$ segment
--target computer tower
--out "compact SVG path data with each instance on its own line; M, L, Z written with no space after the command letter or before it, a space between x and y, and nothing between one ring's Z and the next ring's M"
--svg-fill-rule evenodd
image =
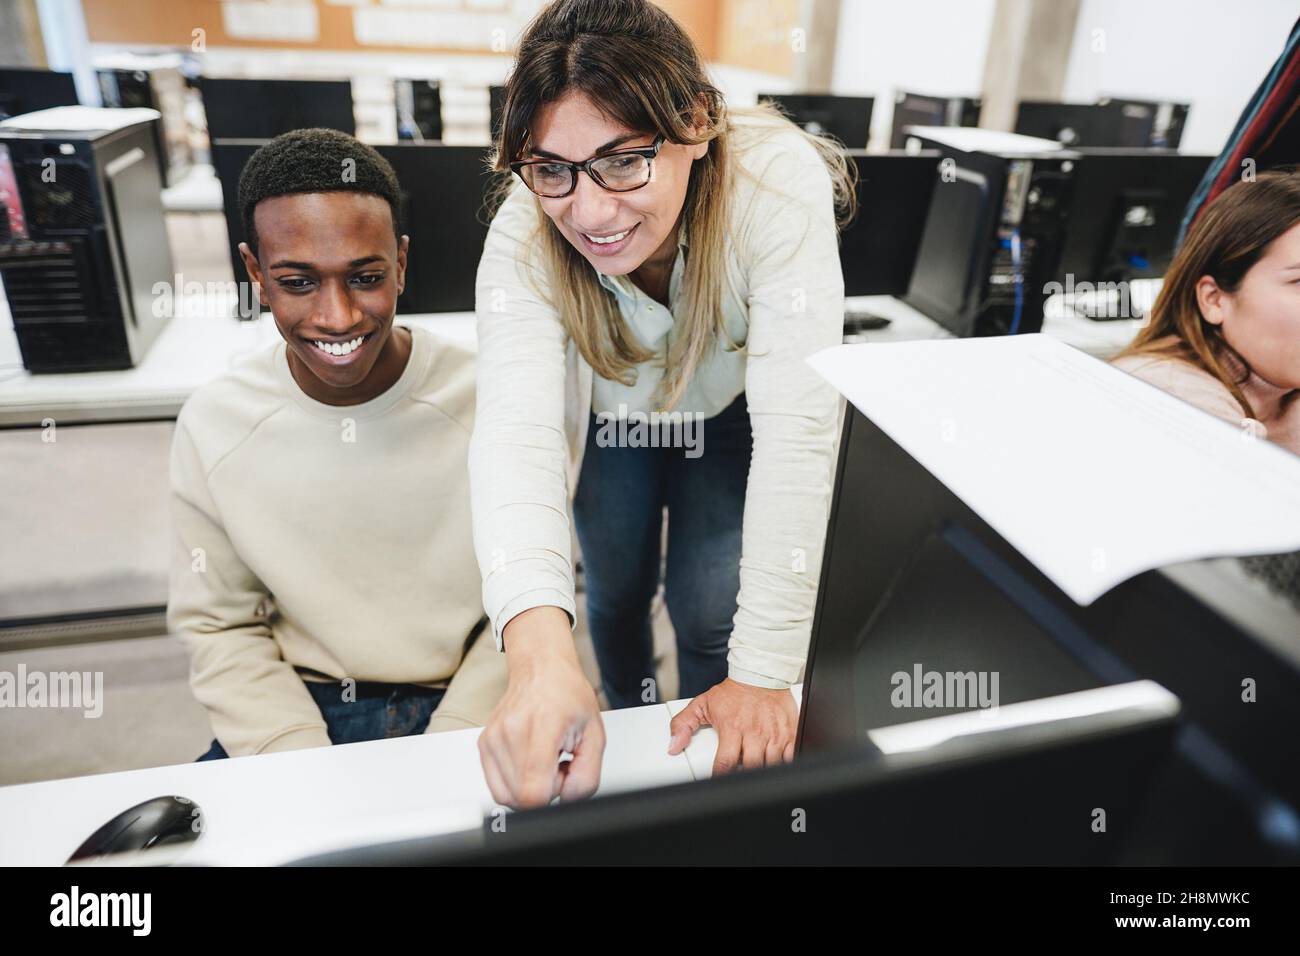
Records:
M147 68L105 67L97 70L97 78L104 107L153 109L161 114L155 135L164 186L174 185L187 173L193 161L185 112L187 89L185 79L178 68L160 66Z
M995 131L961 130L964 149L946 142L944 127L914 127L911 132L925 148L941 151L940 171L905 300L960 337L1039 332L1047 296L1045 289L1059 260L1065 238L1070 180L1078 156L1054 143Z
M406 141L440 141L442 137L442 114L439 82L435 80L396 79L394 83L394 92L398 140Z
M60 115L70 108L84 116L89 108L77 107L37 112L0 123L0 183L12 183L3 200L10 234L0 243L0 273L25 367L33 373L129 369L139 363L170 316L156 308L155 284L175 281L161 199L161 183L151 124L120 110L94 108L101 122L93 129L61 129Z
M942 97L898 90L895 96L893 114L891 122L891 149L902 149L906 147L907 136L906 129L910 126L935 126L978 127L982 107L982 99L973 97Z

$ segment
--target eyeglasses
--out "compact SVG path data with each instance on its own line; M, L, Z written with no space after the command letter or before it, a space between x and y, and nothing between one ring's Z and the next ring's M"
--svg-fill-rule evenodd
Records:
M585 171L593 181L609 191L626 192L641 188L650 182L653 162L666 139L660 134L650 147L622 150L592 158L580 163L571 163L560 160L526 160L509 163L510 169L520 177L528 188L543 198L564 198L576 189L578 171Z

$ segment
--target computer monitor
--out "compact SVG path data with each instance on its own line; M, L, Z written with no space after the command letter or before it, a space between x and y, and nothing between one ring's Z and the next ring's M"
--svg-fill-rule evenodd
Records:
M900 152L871 155L862 150L849 150L848 154L858 171L858 213L841 235L840 255L846 296L879 295L901 296L907 292L939 171L940 154L934 150L910 155Z
M411 237L405 289L398 301L398 314L415 314L473 310L475 306L475 278L487 231L485 197L494 174L487 172L485 150L483 146L453 146L440 143L406 143L374 147L393 167L402 191L404 211L403 232ZM248 159L266 140L214 140L212 145L213 165L221 183L233 271L237 281L248 281L237 244L243 240L243 228L237 202L238 179Z
M1068 273L1077 281L1110 282L1138 278L1163 276L1172 258L1179 226L1187 205L1214 157L1186 155L1164 150L1121 150L1083 149L1074 171L1068 228L1057 273L1062 282Z
M1068 147L1084 145L1116 145L1117 136L1111 128L1111 117L1108 111L1095 104L1072 104L1056 102L1022 101L1018 107L1014 132L1057 141Z
M1300 607L1241 559L1197 561L1147 572L1120 584L1087 607L1079 606L869 418L851 406L846 413L803 693L799 735L800 754L837 752L860 745L869 730L915 719L916 709L896 706L897 685L936 673L997 677L1000 704L1145 679L1155 681L1180 699L1183 715L1174 757L1153 785L1157 800L1126 857L1129 861L1202 863L1300 861L1300 764L1280 757L1277 735L1300 721ZM1273 689L1267 701L1242 702L1245 678ZM982 701L968 694L964 706L925 708L926 714L976 709ZM1026 491L1041 502L1043 491Z
M1127 99L1103 99L1089 104L1046 101L1022 101L1018 108L1015 132L1055 140L1068 147L1153 148L1177 149L1189 110L1187 104L1165 103Z
M73 74L48 70L19 68L0 68L0 119L54 107L75 105L79 103Z
M975 305L988 268L988 238L995 229L996 182L982 171L964 166L952 166L949 181L943 183L942 201L932 202L927 215L906 295L908 303L959 335L971 335Z
M500 136L500 129L504 111L506 87L492 84L489 88L489 121L490 139L494 144Z
M320 854L297 861L295 865L898 865L951 864L1016 865L1105 864L1120 858L1141 805L1144 786L1167 755L1178 701L1164 690L1148 683L1119 689L1113 700L1087 699L1061 703L1057 717L1007 707L998 728L962 733L941 719L925 721L908 736L885 740L886 751L867 745L837 753L800 756L793 765L744 771L705 781L624 793L492 818L469 831ZM1089 813L1096 805L1108 808L1107 830L1095 832Z
M870 97L809 94L759 94L759 100L774 103L790 116L793 121L811 132L833 136L847 147L854 149L864 149L868 146L874 98Z
M250 79L201 77L199 85L204 105L210 139L270 138L295 129L321 127L337 129L355 135L351 82L347 80Z
M1139 147L1145 146L1175 150L1179 148L1190 109L1190 104L1161 101L1152 101L1121 98L1110 98L1103 101L1119 109L1124 119L1123 128L1140 141L1120 144Z
M891 127L890 149L903 149L906 145L906 128L910 126L941 127L947 126L978 127L983 100L973 97L943 97L899 90L895 96Z

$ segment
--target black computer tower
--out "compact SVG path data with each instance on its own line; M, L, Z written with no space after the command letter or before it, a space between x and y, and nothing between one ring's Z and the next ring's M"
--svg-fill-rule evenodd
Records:
M156 146L164 185L171 186L185 176L193 162L185 111L188 89L184 78L179 69L171 67L154 67L149 69L103 68L97 70L97 78L104 107L153 109L162 114L155 131Z
M169 311L156 307L155 284L175 281L161 199L161 183L151 123L122 123L123 113L112 109L97 109L103 121L101 129L60 130L58 110L27 115L0 128L0 183L15 184L5 200L9 234L0 244L0 273L25 367L35 373L129 369L138 364L169 318Z
M1078 155L1044 142L1044 150L967 151L939 140L942 130L927 128L916 136L924 148L941 151L940 172L905 301L961 337L1040 332L1046 298L1045 286L1052 279L1065 238L1071 177Z
M406 141L440 141L443 137L440 86L439 81L399 79L394 81L394 93L398 140Z

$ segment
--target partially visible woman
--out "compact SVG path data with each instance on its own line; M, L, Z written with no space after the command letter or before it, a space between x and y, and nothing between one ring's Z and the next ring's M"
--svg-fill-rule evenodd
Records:
M1113 362L1118 367L1206 411L1300 455L1300 168L1280 167L1226 189L1198 218L1170 267L1148 325Z

